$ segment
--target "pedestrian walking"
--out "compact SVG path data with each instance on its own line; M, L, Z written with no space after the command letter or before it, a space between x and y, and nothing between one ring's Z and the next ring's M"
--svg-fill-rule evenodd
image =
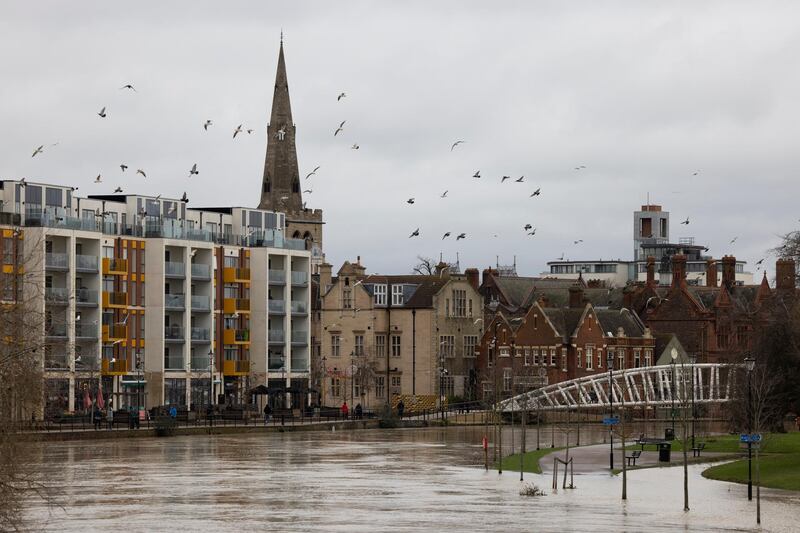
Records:
M398 416L400 418L404 417L403 416L404 411L405 407L403 400L401 399L397 404Z
M106 419L108 424L108 428L109 430L113 429L113 425L114 413L112 404L109 402Z
M341 413L343 418L346 419L348 418L349 410L346 400L342 403L341 409Z
M265 406L263 411L264 415L264 422L266 426L269 422L272 414L272 409L268 403Z
M354 412L356 420L357 419L361 419L362 417L363 411L362 407L360 403L358 403L355 408Z

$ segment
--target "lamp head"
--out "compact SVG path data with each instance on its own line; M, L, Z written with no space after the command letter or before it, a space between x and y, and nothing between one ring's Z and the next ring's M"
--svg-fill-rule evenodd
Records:
M750 372L754 369L755 365L755 359L751 357L748 356L744 361L745 362L745 366L747 371Z
M678 357L678 352L676 348L674 346L671 350L670 354L673 361L676 361Z

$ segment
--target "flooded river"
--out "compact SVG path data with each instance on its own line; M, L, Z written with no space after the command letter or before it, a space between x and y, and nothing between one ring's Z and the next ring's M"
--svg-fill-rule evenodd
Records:
M37 444L35 452L57 486L63 487L62 509L36 506L29 510L38 530L57 531L450 531L672 531L749 531L755 524L755 502L746 502L746 487L702 479L703 465L690 467L690 513L682 511L682 473L680 468L647 469L629 473L629 501L620 501L621 479L603 472L576 476L576 489L551 492L549 478L525 473L526 479L546 489L547 496L535 498L519 496L519 473L484 472L480 443L482 428L447 428L182 437ZM764 531L796 531L800 520L800 495L766 490L762 491ZM581 436L602 443L602 432ZM536 441L535 430L528 435L528 447ZM550 446L549 435L542 435L542 446ZM504 438L506 450L510 450L510 432Z

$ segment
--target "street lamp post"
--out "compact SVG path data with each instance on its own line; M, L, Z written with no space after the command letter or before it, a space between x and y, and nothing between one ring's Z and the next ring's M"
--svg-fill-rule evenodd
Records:
M672 369L671 376L671 385L670 387L671 405L672 433L673 439L675 434L675 366L678 355L677 349L673 347L671 350L671 365Z
M614 392L613 389L613 357L612 352L608 352L607 359L607 363L609 374L609 390L608 394L610 410L609 418L613 418L613 396ZM614 466L613 441L613 425L609 425L609 438L610 442L609 465L610 470L613 470Z
M692 417L691 434L691 443L693 450L695 447L695 421L696 417L695 404L695 370L696 356L692 355L689 359L691 367L691 372L692 376L691 381L691 413Z
M213 426L213 398L214 394L213 381L214 357L214 353L213 350L208 351L209 363L208 367L209 371L209 397L208 408L207 417L208 415L209 426Z
M321 360L323 365L322 370L323 370L321 380L320 387L321 397L319 403L321 408L324 406L325 398L325 384L327 377L327 372L326 363L327 359L324 355Z
M748 500L752 500L752 443L750 438L749 438L752 433L752 397L751 374L755 364L755 360L751 357L744 358L747 373L748 387L747 421L748 429L748 440L747 444L748 450Z

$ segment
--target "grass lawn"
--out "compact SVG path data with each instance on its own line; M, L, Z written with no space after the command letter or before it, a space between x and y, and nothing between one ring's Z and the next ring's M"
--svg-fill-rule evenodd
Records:
M523 461L523 472L535 473L539 474L542 472L538 461L544 456L552 452L564 449L562 448L542 448L538 450L526 452ZM520 472L520 453L505 457L502 461L502 466L503 470Z
M763 440L761 444L761 453L789 453L800 454L800 433L794 432L785 434L777 433L763 434ZM706 444L704 452L734 453L740 451L739 434L733 435L721 435L701 437L696 435L695 440L697 444L703 442ZM672 442L672 453L682 451L682 444L681 440L677 439ZM633 445L626 446L626 450L634 450L641 449L641 446L633 444ZM655 445L646 445L644 450L653 450L657 449ZM690 440L687 440L687 444L690 444Z
M760 467L761 486L796 491L800 491L800 454L796 453L761 455L759 459ZM748 465L747 460L740 460L731 463L715 466L705 470L702 476L712 479L746 484L748 479ZM755 479L755 464L752 472Z

